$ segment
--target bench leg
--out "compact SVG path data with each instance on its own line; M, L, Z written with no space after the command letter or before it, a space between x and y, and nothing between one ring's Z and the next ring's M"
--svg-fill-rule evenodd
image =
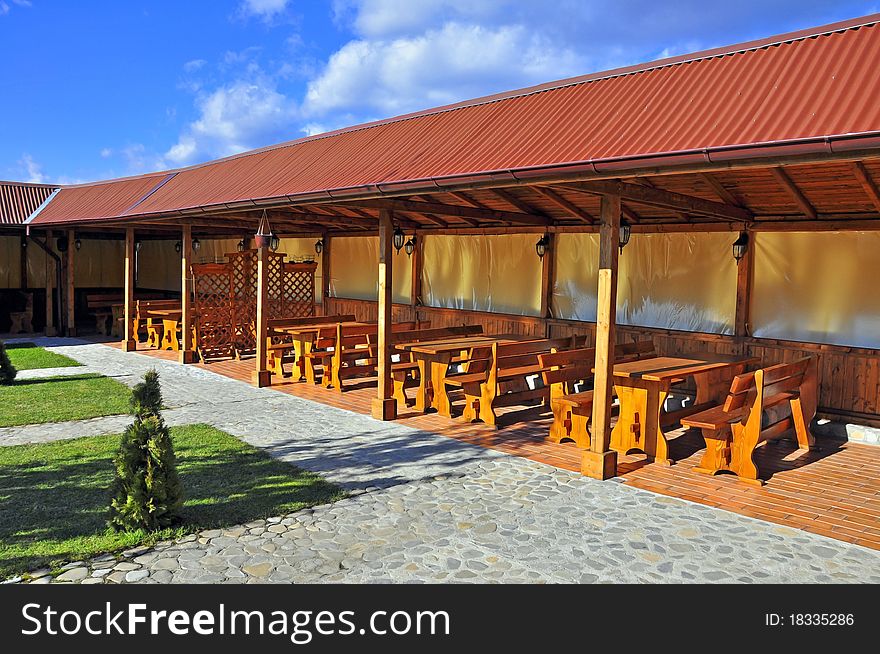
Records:
M392 397L397 401L398 410L405 409L408 407L408 399L406 395L405 389L409 376L407 372L392 372L393 389L393 393Z
M746 481L760 485L764 483L758 477L758 469L753 459L755 449L760 441L760 423L756 420L756 428L750 429L734 422L732 426L733 435L732 440L730 470Z
M571 426L570 437L578 448L585 449L589 449L591 445L591 437L588 430L588 426L591 420L591 404L590 407L580 407L576 410L572 410L571 415Z
M569 437L569 428L571 424L570 417L570 406L551 401L551 407L554 418L549 430L549 441L559 443L564 439Z
M497 418L493 406L495 398L495 388L490 388L491 384L483 383L481 386L481 392L479 406L479 417L486 425L497 426Z
M723 471L730 471L731 457L731 433L728 427L720 430L708 429L701 429L706 446L699 465L693 469L698 472L713 475Z
M461 418L466 422L474 422L480 418L480 390L478 385L474 384L464 385L462 390L465 396L465 403L463 412Z

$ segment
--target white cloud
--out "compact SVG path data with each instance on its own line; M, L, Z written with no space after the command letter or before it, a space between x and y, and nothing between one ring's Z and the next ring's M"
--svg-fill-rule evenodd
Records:
M388 115L433 106L574 74L583 70L584 59L571 49L557 44L521 25L494 28L458 23L449 23L413 37L403 37L390 40L357 40L349 42L333 55L319 77L309 84L303 111L310 116L321 116L334 111L370 111Z
M289 0L243 0L239 8L240 13L245 16L254 16L259 17L265 20L269 20L281 14L286 10Z
M274 80L264 74L250 79L243 79L221 87L197 99L199 117L189 124L176 143L165 154L165 158L174 165L182 165L206 158L226 156L287 138L296 131L295 124L299 114L296 102L278 90Z
M43 173L41 165L28 153L24 153L18 163L26 177L25 181L32 183L46 183L48 180L47 176Z
M103 158L108 158L112 156L114 152L112 148L107 147L100 149L100 156Z
M183 66L184 71L190 73L197 71L203 67L207 62L206 60L202 59L195 59L186 62Z
M10 7L6 2L0 1L0 16L2 16L7 15L10 11Z

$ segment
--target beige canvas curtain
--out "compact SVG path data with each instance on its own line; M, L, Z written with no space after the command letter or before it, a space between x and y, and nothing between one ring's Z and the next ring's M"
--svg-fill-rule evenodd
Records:
M378 237L333 237L330 250L331 262L331 296L335 297L376 301L378 297L378 260L379 244ZM412 269L410 257L402 250L394 255L393 268L393 301L399 303L409 303L411 298L411 289Z
M756 256L754 287L752 298L752 332L753 336L875 348L880 347L880 256L880 232L811 232L807 233L758 233L755 238Z
M528 234L524 235L483 235L479 236L431 235L424 237L423 286L423 301L427 306L539 316L541 304L541 261L535 251L535 243L540 235Z
M138 257L138 277L137 282L138 288L154 290L180 291L181 285L181 254L175 250L175 245L180 239L172 240L148 240L142 241Z
M729 334L733 332L735 312L736 266L731 251L731 245L736 236L728 233L695 233L691 234L634 234L619 259L617 318L618 324ZM558 318L591 321L596 321L596 306L598 255L598 234L558 234L556 240L556 278L552 301L553 315Z

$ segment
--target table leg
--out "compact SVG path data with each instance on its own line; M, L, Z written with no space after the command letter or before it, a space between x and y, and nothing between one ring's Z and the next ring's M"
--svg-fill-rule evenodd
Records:
M668 456L668 443L660 424L661 410L669 390L664 384L653 383L644 380L628 379L626 384L615 384L615 391L620 403L619 416L611 435L611 448L621 453L625 454L634 450L643 452L656 462L668 465L672 463Z
M451 404L446 389L445 379L449 363L449 356L444 357L439 357L431 361L431 380L433 396L432 399L432 405L441 416L451 418Z
M430 362L423 356L416 354L419 372L419 384L415 394L415 402L414 409L418 412L425 412L430 406L430 402L428 396L430 377L433 373L431 369Z
M163 343L164 349L168 349L174 351L179 351L180 348L177 333L179 325L178 321L172 320L163 320L163 329L164 333L163 338Z
M305 372L304 367L303 348L303 344L302 340L294 337L292 341L294 352L294 365L292 373L298 368L301 373L297 376L297 380L303 380Z

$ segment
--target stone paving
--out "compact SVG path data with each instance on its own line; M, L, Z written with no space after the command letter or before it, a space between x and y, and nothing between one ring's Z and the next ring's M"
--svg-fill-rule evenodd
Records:
M205 422L227 431L283 459L315 471L349 488L353 496L340 502L222 530L210 530L172 542L70 564L55 578L46 570L33 571L31 583L86 583L495 582L736 582L745 583L880 582L880 552L611 482L600 482L572 473L392 424L247 385L203 371L95 345L59 346L58 351L132 384L150 366L158 369L174 423ZM47 438L47 426L0 429L0 444L64 437L64 427ZM110 418L94 421L92 428L111 428Z

